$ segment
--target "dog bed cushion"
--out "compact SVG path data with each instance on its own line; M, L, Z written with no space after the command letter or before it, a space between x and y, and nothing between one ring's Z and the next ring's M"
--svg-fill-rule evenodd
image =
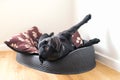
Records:
M23 53L27 53L31 54L38 53L37 45L39 37L43 34L39 32L38 28L34 26L35 27L33 27L30 29L22 33L17 34L11 37L11 38L4 42L6 45L15 51Z

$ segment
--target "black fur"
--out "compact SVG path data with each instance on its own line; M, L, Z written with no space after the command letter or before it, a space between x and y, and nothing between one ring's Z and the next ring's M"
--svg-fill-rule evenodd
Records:
M76 48L73 44L71 38L73 34L74 33L84 24L88 22L91 18L91 15L90 14L86 16L81 22L74 26L69 29L59 33L60 34L58 34L54 36L53 37L54 33L53 32L49 35L45 33L46 34L44 34L40 37L38 45L39 55L39 59L43 64L43 61L47 60L48 61L55 61L64 57L72 51L76 49ZM92 39L87 42L84 42L83 40L83 45L78 48L90 46L99 42L100 40L96 38L94 39Z

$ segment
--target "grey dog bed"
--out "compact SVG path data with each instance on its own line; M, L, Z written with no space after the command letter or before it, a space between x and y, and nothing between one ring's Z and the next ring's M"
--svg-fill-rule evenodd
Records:
M70 54L63 58L59 60L53 62L45 61L44 62L42 65L39 60L39 56L37 55L27 55L19 53L17 53L17 55L16 59L18 62L19 63L29 67L32 68L42 71L50 73L59 74L76 74L88 71L94 68L96 64L95 59L94 53L94 49L93 46L89 46L89 47L80 48L75 50L71 52L70 53Z

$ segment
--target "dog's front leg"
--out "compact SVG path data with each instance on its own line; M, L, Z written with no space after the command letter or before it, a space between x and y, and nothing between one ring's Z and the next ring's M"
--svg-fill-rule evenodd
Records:
M79 48L91 46L98 43L99 41L100 43L100 40L96 38L95 38L93 39L92 39L88 41L83 40L83 45L79 47Z

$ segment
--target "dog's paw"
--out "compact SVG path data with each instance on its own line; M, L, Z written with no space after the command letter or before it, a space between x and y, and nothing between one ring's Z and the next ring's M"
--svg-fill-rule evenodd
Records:
M96 38L93 39L89 41L92 42L94 44L101 42L100 41L100 39Z

